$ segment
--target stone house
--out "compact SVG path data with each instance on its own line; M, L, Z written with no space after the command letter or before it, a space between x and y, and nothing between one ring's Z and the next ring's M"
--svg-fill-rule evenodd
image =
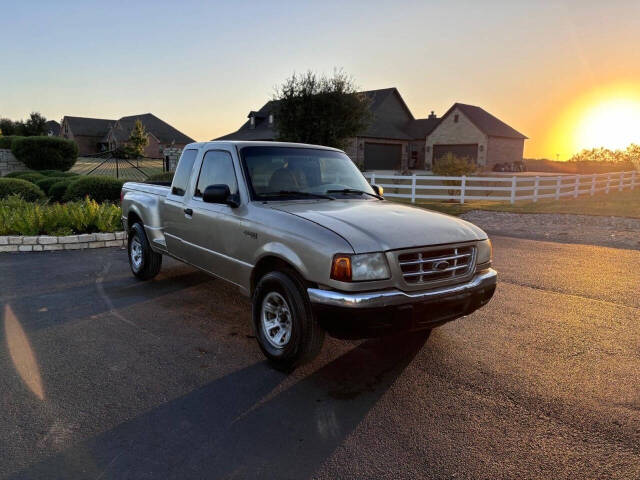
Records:
M435 128L428 135L426 139L426 146L425 165L428 170L441 158L449 153L472 160L483 170L491 170L496 163L510 163L522 161L525 136L480 107L458 103L455 103L442 117Z
M60 136L73 140L78 144L79 155L90 155L122 147L128 140L136 120L140 119L148 134L149 143L145 149L144 156L150 158L164 158L164 149L174 146L181 149L187 144L195 141L151 113L145 114L128 116L115 120L65 116L61 121Z
M362 168L369 171L430 171L433 160L433 149L436 148L437 159L451 150L456 154L462 153L485 167L490 167L493 163L521 161L525 137L479 107L456 104L439 119L433 112L426 118L415 118L395 87L361 92L369 99L372 121L365 131L349 140L345 150L351 159ZM216 140L275 140L277 136L276 101L269 101L259 110L249 112L247 120L237 131L221 137ZM449 117L456 108L464 110L453 114L455 120L453 128L449 128ZM487 154L490 150L492 155L489 164ZM465 125L457 125L462 117ZM446 125L439 128L444 120Z

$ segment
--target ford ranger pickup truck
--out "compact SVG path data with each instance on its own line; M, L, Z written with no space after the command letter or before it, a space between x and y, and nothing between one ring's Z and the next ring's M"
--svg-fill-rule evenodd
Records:
M425 209L385 200L381 186L371 185L342 150L320 146L272 142L216 141L190 144L184 148L171 184L125 183L122 190L122 222L128 234L128 255L132 273L141 280L149 280L159 272L165 254L231 283L252 300L252 320L258 343L265 356L281 368L292 368L314 357L320 350L326 333L341 338L363 338L432 328L475 311L490 300L496 288L497 273L491 268L492 246L484 231L466 221Z

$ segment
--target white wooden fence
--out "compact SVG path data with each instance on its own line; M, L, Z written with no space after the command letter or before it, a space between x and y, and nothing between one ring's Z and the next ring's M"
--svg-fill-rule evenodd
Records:
M512 204L520 200L531 200L535 202L539 199L550 198L558 200L563 197L577 197L584 194L593 195L598 192L622 191L640 186L640 175L636 170L632 171L595 174L544 176L464 176L460 177L450 176L387 175L370 172L363 173L369 182L384 187L384 196L410 199L413 204L419 199L436 200L456 200L463 204L468 200L485 200L508 201Z

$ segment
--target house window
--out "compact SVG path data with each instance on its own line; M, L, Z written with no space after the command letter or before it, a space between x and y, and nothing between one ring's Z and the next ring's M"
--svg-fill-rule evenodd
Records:
M454 117L454 123L458 123L459 119L459 115L457 114L455 114Z
M429 146L426 147L426 152L430 152L431 151L431 147Z
M273 125L274 121L274 117L273 114L269 114L268 119L268 121L269 125Z
M484 151L484 145L480 145L479 147L479 151L482 152Z

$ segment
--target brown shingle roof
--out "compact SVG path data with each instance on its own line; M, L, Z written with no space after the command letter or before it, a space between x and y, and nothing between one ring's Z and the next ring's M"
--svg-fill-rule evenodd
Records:
M120 142L124 142L128 140L131 132L135 125L136 120L140 120L147 132L154 136L162 143L169 144L173 143L180 144L188 144L194 142L194 140L176 129L167 123L150 113L133 115L120 118L114 126L110 133Z
M524 139L528 138L505 123L489 113L480 107L459 103L455 103L443 117L444 118L457 107L475 125L484 133L489 136L509 138Z
M64 116L63 122L66 120L68 126L74 136L86 136L101 137L107 134L108 131L115 122L115 120L82 117Z

